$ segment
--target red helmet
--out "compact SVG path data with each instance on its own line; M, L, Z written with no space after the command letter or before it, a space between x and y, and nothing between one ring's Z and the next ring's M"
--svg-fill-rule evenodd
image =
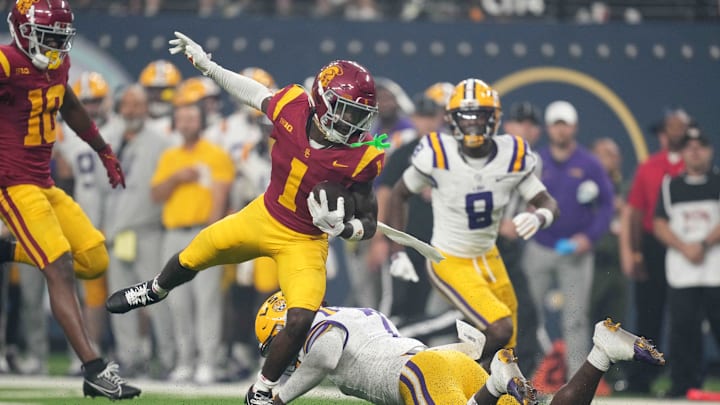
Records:
M344 60L338 60L332 62L321 69L313 83L311 94L316 109L314 118L327 139L332 142L346 144L351 137L359 135L370 130L378 113L374 79L367 69L355 62Z
M36 67L43 70L48 68L52 69L60 66L64 57L71 50L72 40L76 32L72 24L74 17L68 2L64 0L17 0L8 17L10 32L17 45L32 61Z

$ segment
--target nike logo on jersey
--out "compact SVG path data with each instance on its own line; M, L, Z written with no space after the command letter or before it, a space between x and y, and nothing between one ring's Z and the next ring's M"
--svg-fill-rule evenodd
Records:
M346 168L350 166L343 164L337 162L339 161L335 160L332 163L333 167L344 168Z

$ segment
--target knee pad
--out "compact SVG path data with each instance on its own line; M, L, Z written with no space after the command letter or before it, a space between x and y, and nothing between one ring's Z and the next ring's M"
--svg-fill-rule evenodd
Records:
M73 265L76 277L80 279L89 280L97 278L104 274L109 264L109 257L108 252L104 244L100 244L87 250L73 253Z
M91 280L85 280L82 282L85 292L85 305L89 308L103 308L108 294L106 281L106 277L102 276Z

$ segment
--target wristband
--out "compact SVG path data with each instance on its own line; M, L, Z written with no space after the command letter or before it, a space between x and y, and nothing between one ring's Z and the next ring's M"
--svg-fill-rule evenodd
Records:
M544 222L542 226L542 230L548 227L553 223L554 219L554 214L549 209L545 208L540 208L535 211L535 213L543 218L544 218Z
M84 141L88 143L100 136L99 130L94 122L91 122L91 123L90 127L81 133L77 135Z
M361 221L357 218L353 218L353 219L345 223L347 227L348 226L352 226L352 232L350 236L344 239L351 241L358 241L363 239L364 233L364 227Z

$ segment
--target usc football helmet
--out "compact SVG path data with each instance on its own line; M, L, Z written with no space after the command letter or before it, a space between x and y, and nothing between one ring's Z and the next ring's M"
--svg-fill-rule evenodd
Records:
M17 0L7 18L11 35L19 49L26 54L36 68L43 70L59 68L66 54L70 51L76 30L73 26L74 17L67 0Z
M500 124L502 112L498 93L481 80L470 78L462 81L455 87L446 106L447 119L449 123L454 137L468 148L478 147L484 144L486 139L496 134Z
M148 97L148 108L150 116L154 118L162 117L171 114L172 110L172 104L175 93L175 89L182 80L182 75L175 65L166 60L155 60L147 65L141 72L139 78L139 82L146 90Z
M378 113L375 85L373 77L368 70L356 62L344 60L336 60L323 67L317 75L313 83L311 94L315 109L314 120L324 135L326 139L334 143L347 144L351 137L356 137L370 130Z
M263 304L258 311L255 322L255 331L259 344L261 354L264 358L268 351L273 338L285 327L287 312L287 303L281 291L278 291L267 299Z

